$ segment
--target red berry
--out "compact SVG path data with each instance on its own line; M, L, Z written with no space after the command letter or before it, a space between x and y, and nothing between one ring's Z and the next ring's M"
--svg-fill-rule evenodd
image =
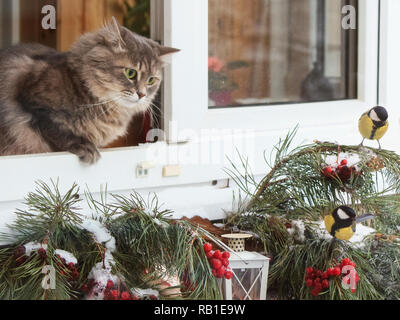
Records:
M323 280L322 282L322 286L324 289L329 288L329 281L327 280Z
M212 271L211 271L213 276L216 277L217 277L217 270L216 269L212 269Z
M312 274L314 271L315 270L311 267L309 267L306 269L306 273L308 274Z
M322 271L321 270L317 270L316 275L317 277L321 277L322 275Z
M155 295L151 295L148 297L152 300L158 300L158 299Z
M228 252L224 252L223 251L222 256L224 259L229 259L230 257L230 253Z
M342 265L349 265L351 262L352 261L348 258L344 258L342 261Z
M132 295L132 300L140 300L138 296L136 295Z
M348 161L345 159L344 158L341 162L341 165L344 166L348 164Z
M38 254L42 259L46 259L47 257L47 253L45 249L43 248L39 248L38 250Z
M226 271L225 274L225 279L229 280L233 278L233 273L230 271Z
M321 276L322 279L328 279L329 277L327 270L326 272L323 272Z
M86 293L89 292L89 288L87 284L83 284L80 289L81 291Z
M221 266L217 271L217 278L223 278L225 274L226 270L227 269L223 266Z
M332 172L332 168L329 166L324 169L324 173L329 174L333 173Z
M222 264L221 260L220 260L213 258L212 260L211 258L211 263L213 267L213 268L217 270L221 268Z
M313 287L313 280L310 279L306 281L306 286L309 287Z
M90 290L98 283L93 280L95 279L90 279L87 283L89 290Z
M321 290L317 288L314 288L311 292L312 295L314 296L318 296Z
M340 276L341 272L341 271L340 267L335 267L334 270L334 275L336 276Z
M114 286L114 282L110 280L108 280L107 283L106 288L109 289L113 288Z
M130 293L125 291L121 293L121 300L130 300L131 298L130 294L128 294Z
M111 290L110 293L111 297L115 300L117 300L120 296L120 291L118 290Z
M203 247L205 252L207 253L208 252L212 250L212 244L208 243L205 243Z
M220 250L216 250L214 253L213 257L216 259L221 259L222 258L222 254Z
M222 262L223 266L228 267L229 265L229 260L227 259L222 259Z
M209 259L213 258L214 251L212 250L206 253L206 257Z
M74 263L70 262L68 265L69 270L70 269L74 269L75 267Z

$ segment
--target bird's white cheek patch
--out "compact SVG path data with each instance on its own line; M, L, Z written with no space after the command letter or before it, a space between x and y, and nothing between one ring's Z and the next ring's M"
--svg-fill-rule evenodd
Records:
M345 220L350 218L342 209L338 209L337 213L340 219Z
M374 110L373 109L370 113L370 117L373 121L377 121L377 122L381 121L378 116Z

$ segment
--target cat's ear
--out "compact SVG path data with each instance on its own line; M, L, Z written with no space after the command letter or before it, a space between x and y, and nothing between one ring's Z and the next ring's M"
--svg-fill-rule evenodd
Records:
M160 46L160 49L159 47L160 52L159 56L161 60L164 64L169 64L171 63L171 59L170 58L172 54L182 51L180 49L172 48L173 47Z
M126 51L126 44L123 38L122 34L123 30L121 25L118 22L115 17L112 17L111 22L107 24L105 24L104 28L106 32L105 35L105 40L115 51L120 52Z

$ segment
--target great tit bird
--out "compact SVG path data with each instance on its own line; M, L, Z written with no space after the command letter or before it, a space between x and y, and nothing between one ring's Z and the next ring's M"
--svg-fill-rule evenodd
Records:
M380 139L384 136L388 129L389 124L388 119L388 112L384 107L378 106L373 108L367 112L363 114L359 120L359 131L363 137L362 145L365 139L373 140L377 140L379 145L379 149L381 150Z
M325 216L324 220L326 229L334 238L341 240L349 241L353 236L356 231L356 224L375 218L375 216L371 214L366 214L357 217L356 214L352 208L345 206L340 206L334 210L331 214Z

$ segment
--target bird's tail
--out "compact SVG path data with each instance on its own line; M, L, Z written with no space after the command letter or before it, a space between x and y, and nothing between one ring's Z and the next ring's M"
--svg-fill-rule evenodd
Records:
M376 216L372 214L363 214L363 215L356 217L356 223L361 223L369 220L377 218L376 217Z

